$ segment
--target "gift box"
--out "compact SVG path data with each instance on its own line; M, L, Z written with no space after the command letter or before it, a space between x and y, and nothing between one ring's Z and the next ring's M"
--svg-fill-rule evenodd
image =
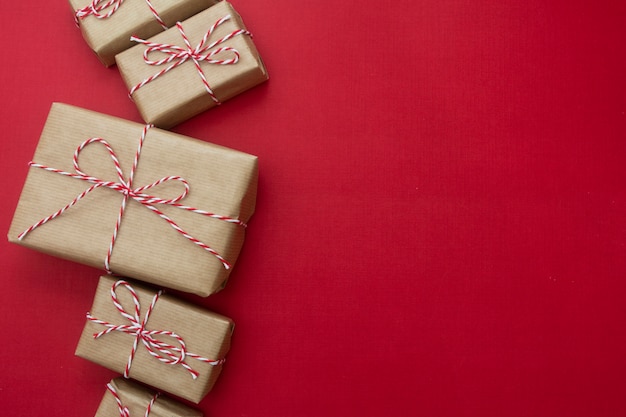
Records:
M160 390L197 403L210 391L222 369L225 355L229 349L234 324L230 319L132 281L117 280L110 276L102 276L99 281L91 310L87 315L87 321L76 349L76 355Z
M52 107L35 153L9 232L10 241L50 254L107 270L112 273L203 296L216 292L224 286L243 244L245 226L255 208L257 180L257 157L155 128L63 104L55 103Z
M221 103L267 80L268 74L249 33L241 18L228 2L223 1L149 39L132 37L139 44L115 56L118 68L141 115L146 122L165 128L171 127Z
M149 389L144 386L122 378L117 378L107 383L107 389L98 409L95 416L96 417L137 416L162 417L202 417L204 413L175 401L160 393Z
M134 45L130 40L131 35L136 35L142 37L150 37L165 30L179 20L183 20L196 14L218 2L220 0L179 0L175 1L167 0L69 0L77 24L80 28L83 36L87 43L104 65L109 66L115 63L115 55Z

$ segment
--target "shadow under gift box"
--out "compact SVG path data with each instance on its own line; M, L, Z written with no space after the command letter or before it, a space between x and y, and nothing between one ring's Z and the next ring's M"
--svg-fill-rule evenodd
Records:
M162 26L171 27L179 20L183 20L196 14L218 2L220 0L118 0L114 2L102 0L68 0L86 42L106 67L115 63L115 55L133 46L130 40L131 35L147 38L165 30Z
M141 385L123 378L116 378L107 385L107 389L96 413L94 417L108 417L121 415L120 408L127 409L130 416L168 417L202 417L203 413L173 400ZM149 414L146 414L149 406Z
M223 1L180 23L180 27L174 27L147 40L148 44L139 44L117 55L116 60L119 70L144 121L163 128L169 128L215 106L267 80L268 74L256 48L240 16L228 2ZM163 61L159 65L147 64L144 53L151 62ZM189 42L187 46L183 34ZM150 48L155 50L145 53Z
M128 372L128 377L198 404L212 388L223 367L222 361L229 349L231 336L234 326L232 320L166 294L159 296L151 307L157 292L149 287L130 281L119 281L109 276L102 276L99 282L89 316L96 320L87 320L76 349L76 355L122 374ZM175 358L181 357L179 349L184 346L185 354L179 364L156 345L146 347L142 338L137 336L138 332L154 339L161 349L169 351ZM139 305L138 324L123 316L119 308L131 316L135 316L135 303L132 292L136 294ZM93 337L113 326L126 327L125 331L115 330ZM112 297L112 289L115 294L119 307L114 304ZM134 342L138 344L131 360ZM127 283L132 290L124 285L119 283ZM193 357L198 356L204 360Z
M126 196L110 153L102 143L96 142L84 147L78 156L79 167L86 176L94 177L114 185L95 188L62 214L33 229L35 225L57 212L94 185L90 182L31 166L9 231L9 241L46 253L103 269L108 258L110 272L205 297L223 288L243 244L246 224L255 210L258 162L254 156L155 128L147 130L132 182L133 192L168 176L178 176L188 183L189 193L174 205L144 202ZM128 180L145 126L132 122L55 102L51 109L33 159L35 163L74 174L73 158L78 147L90 138L99 137L107 141L117 156L124 182ZM141 192L156 199L173 200L185 192L183 181L171 179ZM121 205L126 198L125 210L120 218ZM174 228L170 221L178 226L185 234ZM169 221L154 211L162 212Z

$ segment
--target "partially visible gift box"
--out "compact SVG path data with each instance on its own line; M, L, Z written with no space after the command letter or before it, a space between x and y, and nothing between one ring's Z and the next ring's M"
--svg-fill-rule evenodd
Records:
M76 355L160 390L197 403L210 391L222 369L225 355L229 349L234 324L230 319L135 282L118 280L110 276L102 276L99 281L94 300L76 350Z
M143 119L160 127L169 128L227 100L267 80L268 74L249 33L240 16L228 2L223 1L148 40L139 37L133 38L139 44L116 56L118 68Z
M74 14L76 23L80 28L85 40L104 65L109 66L115 63L115 55L134 45L130 40L131 35L136 35L142 37L150 37L171 27L179 20L183 20L196 14L218 2L220 0L179 0L175 1L167 0L68 0Z
M54 103L50 112L33 159L9 232L10 241L50 254L107 270L112 273L203 296L216 292L223 287L243 245L245 226L254 211L257 185L257 157L155 128L67 105Z
M202 417L203 413L180 403L156 391L151 390L144 386L123 378L117 378L107 383L107 389L98 409L96 413L95 417L139 416L160 417Z

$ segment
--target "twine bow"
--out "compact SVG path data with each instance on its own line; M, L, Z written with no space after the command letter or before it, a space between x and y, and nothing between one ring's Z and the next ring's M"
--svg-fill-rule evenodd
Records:
M117 391L115 387L110 383L108 383L107 386L108 391L112 394L118 406L119 414L120 412L120 417L131 417L128 407L124 406L120 396ZM161 394L160 392L157 392L151 399L147 407L144 417L149 417L149 415L155 402Z
M112 273L110 266L110 261L127 203L130 198L156 214L164 220L175 230L188 240L215 256L222 264L225 269L230 269L231 265L216 251L184 230L173 220L155 206L159 204L172 206L201 215L245 227L245 223L240 220L194 208L179 203L190 192L190 187L187 181L179 176L167 176L145 186L134 188L133 183L135 173L138 165L140 153L148 131L153 125L145 125L140 140L128 178L125 178L116 154L107 141L101 138L91 138L79 145L74 154L73 161L75 173L67 172L30 161L29 166L83 181L93 184L77 196L68 204L54 213L40 220L17 236L20 241L35 229L60 216L86 196L101 186L121 193L123 197L117 219L104 263L105 268L108 273ZM88 146L97 143L103 145L107 150L115 168L118 178L118 182L103 180L89 175L82 171L79 165L79 154ZM144 192L157 186L172 181L180 182L184 187L184 192L172 199L163 199Z
M229 65L236 64L240 57L239 51L229 46L224 46L214 49L218 46L238 35L246 35L251 36L250 32L244 29L238 29L219 39L208 44L208 40L218 27L231 19L231 15L226 15L215 22L205 34L197 46L192 46L180 22L175 23L183 39L185 47L176 45L155 43L132 36L131 40L147 46L143 53L144 61L147 65L158 66L166 64L170 65L132 87L129 91L130 98L140 88L170 71L190 60L193 62L208 94L217 105L221 104L208 82L200 63L203 62L216 65ZM157 60L150 59L149 55L156 52L166 54L164 58ZM227 59L217 59L216 56L222 53L232 53L231 57Z
M180 365L190 373L195 380L200 374L185 362L188 357L216 366L224 363L225 359L214 360L205 358L201 356L187 351L184 339L174 332L167 330L151 330L147 329L148 320L162 291L156 293L142 320L141 315L141 307L138 296L133 287L126 281L121 280L115 282L111 288L111 297L114 305L123 317L128 320L131 324L115 324L96 318L87 312L87 319L97 324L104 325L106 329L92 336L96 339L115 331L124 333L134 336L133 345L123 374L124 378L129 378L130 369L140 342L141 341L151 355L163 363L171 365ZM116 290L121 286L126 289L131 295L134 305L134 314L129 314L119 301ZM175 345L166 342L157 338L159 336L164 336L174 340Z
M105 19L111 17L119 8L122 4L124 0L94 0L88 5L75 11L75 21L78 27L80 20L92 15L99 19ZM153 6L150 0L145 0L151 12L157 21L164 30L168 29L156 10ZM108 8L109 10L105 12Z

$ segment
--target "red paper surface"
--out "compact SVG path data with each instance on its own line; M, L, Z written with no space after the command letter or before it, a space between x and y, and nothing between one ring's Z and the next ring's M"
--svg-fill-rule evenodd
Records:
M220 380L200 406L209 416L611 416L626 415L626 160L626 7L623 1L584 2L506 1L364 1L265 2L243 0L234 3L252 33L270 74L270 81L173 129L177 132L260 156L259 206L250 226L242 255L225 291L205 299L186 297L237 321L232 348ZM93 416L112 373L72 355L101 272L1 242L0 312L4 337L0 383L0 407L7 416ZM140 122L116 68L104 69L83 41L65 2L0 2L4 48L2 63L1 160L3 195L0 224L6 232L50 104L57 100Z

